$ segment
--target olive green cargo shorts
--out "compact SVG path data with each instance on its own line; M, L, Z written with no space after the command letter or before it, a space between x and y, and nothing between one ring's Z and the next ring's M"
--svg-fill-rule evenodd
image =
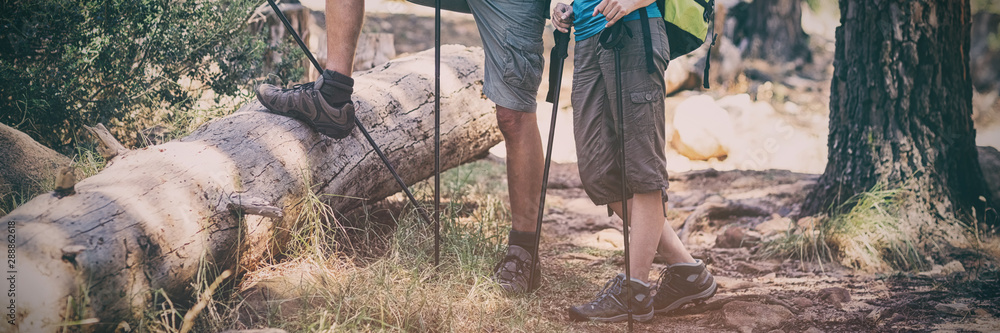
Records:
M600 205L622 201L620 145L616 135L617 121L617 89L615 79L615 61L613 51L603 49L598 42L599 34L585 40L577 41L575 48L572 98L574 129L580 175L586 192L595 204ZM634 33L621 53L626 168L627 172L627 198L631 198L633 193L645 193L665 190L668 186L665 157L664 102L665 83L663 74L669 62L669 53L664 21L660 18L650 18L651 37L657 73L651 74L647 72L640 19L624 22Z

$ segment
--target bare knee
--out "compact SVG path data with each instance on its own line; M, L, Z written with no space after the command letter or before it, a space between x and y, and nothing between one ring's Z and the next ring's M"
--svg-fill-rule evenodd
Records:
M534 113L523 112L513 110L499 106L498 105L496 114L498 126L504 136L507 137L513 135L517 135L522 132L527 125L536 126L536 122L534 117Z

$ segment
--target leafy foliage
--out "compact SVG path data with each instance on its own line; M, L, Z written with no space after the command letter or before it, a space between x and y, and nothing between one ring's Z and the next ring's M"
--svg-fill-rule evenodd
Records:
M972 13L978 13L982 11L986 11L997 14L1000 14L1000 0L972 0L970 4Z
M217 99L238 94L252 84L265 70L262 60L269 51L291 55L283 59L299 59L289 44L270 45L266 42L267 26L255 32L248 28L248 19L252 17L257 0L7 0L0 21L0 83L0 121L27 133L45 145L65 151L81 126L85 124L106 123L125 144L137 142L137 131L158 121L192 111L203 92L211 91ZM275 63L273 70L283 77L299 77L303 70L291 68L297 62Z

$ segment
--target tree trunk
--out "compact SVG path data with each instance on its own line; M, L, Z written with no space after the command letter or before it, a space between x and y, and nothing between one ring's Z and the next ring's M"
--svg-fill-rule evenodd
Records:
M62 322L97 317L101 323L90 325L89 330L111 330L122 320L135 321L150 304L155 291L161 290L176 302L193 296L192 285L202 259L220 270L254 265L268 249L280 251L286 237L280 231L291 229L296 218L299 200L308 189L331 195L330 205L342 213L359 206L366 200L380 200L400 189L358 130L343 140L333 140L317 133L300 121L267 113L255 100L233 115L210 122L183 139L117 155L102 172L76 184L76 194L59 199L51 194L40 195L0 220L16 240L11 269L16 295L3 300L3 305L16 304L13 321L17 327L4 324L2 331L51 332ZM398 60L356 76L356 103L358 116L409 185L433 173L433 50ZM442 52L442 166L446 169L477 158L502 139L493 116L493 105L482 96L481 49L447 45ZM240 220L232 209L241 207L243 212L273 216L284 213L282 218L246 215Z
M919 240L945 240L954 244L964 243L963 229L952 221L972 221L974 207L981 196L990 199L977 158L971 106L971 84L969 72L970 14L968 1L940 0L891 0L885 1L843 0L839 3L842 15L836 38L835 71L832 81L828 164L816 187L804 203L803 214L808 215L824 212L843 203L856 194L871 190L877 183L889 188L901 188L913 194L901 225Z
M746 5L745 22L737 29L741 36L737 36L736 45L740 45L744 50L744 57L761 59L773 62L780 62L793 61L797 59L810 60L812 55L808 48L808 37L802 29L801 21L802 15L801 0L756 0Z

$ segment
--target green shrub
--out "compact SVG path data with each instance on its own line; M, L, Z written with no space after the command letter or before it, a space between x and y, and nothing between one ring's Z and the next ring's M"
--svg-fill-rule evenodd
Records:
M192 110L203 92L212 91L217 99L238 94L263 75L264 65L262 60L267 52L280 52L288 55L283 59L301 59L300 52L287 43L272 45L266 42L269 30L251 32L247 24L259 0L12 0L4 3L0 20L0 102L0 121L27 133L43 144L65 152L82 125L105 123L126 145L139 143L137 132L158 122L167 122ZM273 69L281 77L297 78L303 73L297 61L274 64Z

